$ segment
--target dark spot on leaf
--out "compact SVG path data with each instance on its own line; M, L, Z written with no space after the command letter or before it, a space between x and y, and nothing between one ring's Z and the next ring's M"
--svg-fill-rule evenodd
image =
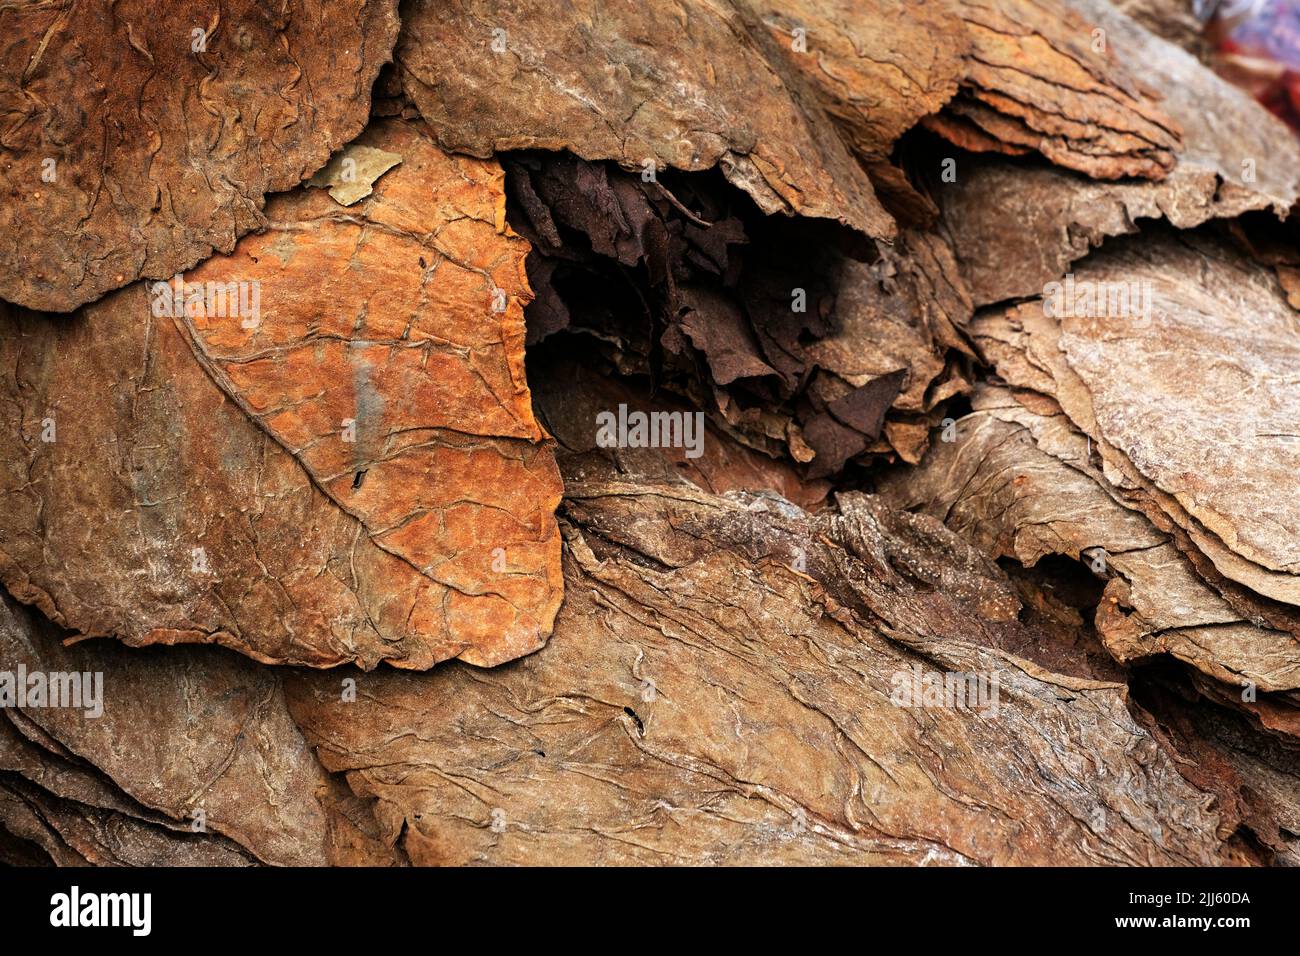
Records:
M643 722L639 716L631 707L625 706L624 711L627 715L633 718L638 728L640 735L644 736L645 730Z

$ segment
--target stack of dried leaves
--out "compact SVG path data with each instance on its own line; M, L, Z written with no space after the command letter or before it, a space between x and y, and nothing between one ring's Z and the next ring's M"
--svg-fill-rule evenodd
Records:
M687 0L674 6L463 0L225 8L214 20L105 0L77 13L50 3L0 9L0 543L0 860L29 864L1300 864L1300 508L1293 496L1300 446L1300 257L1296 237L1300 147L1283 126L1180 49L1103 0ZM1142 4L1142 21L1179 37L1183 25Z

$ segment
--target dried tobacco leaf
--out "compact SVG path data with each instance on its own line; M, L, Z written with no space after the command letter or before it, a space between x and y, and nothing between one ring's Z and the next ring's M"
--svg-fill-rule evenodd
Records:
M1300 860L1300 752L1294 742L1260 733L1242 713L1240 696L1235 694L1232 709L1208 704L1196 685L1213 682L1188 679L1188 674L1162 672L1138 687L1135 696L1140 703L1139 719L1159 738L1176 748L1183 760L1184 774L1195 786L1217 792L1225 826L1232 827L1238 819L1257 840L1275 853L1274 863L1295 867Z
M1163 236L1111 244L1091 258L1048 299L1060 318L1047 316L1040 301L978 318L972 327L977 341L1005 381L1054 396L1074 424L1093 441L1105 461L1107 482L1126 491L1161 530L1180 529L1194 549L1210 559L1216 572L1268 599L1300 606L1300 544L1292 530L1300 526L1299 506L1285 490L1293 486L1297 451L1294 423L1300 415L1294 370L1300 360L1295 317L1273 276L1227 245L1207 238Z
M532 414L523 366L526 244L505 227L502 171L495 163L446 156L407 123L377 126L361 142L404 157L361 204L345 210L321 190L302 188L268 206L269 228L189 274L187 283L136 284L60 323L35 315L9 315L0 348L8 395L0 533L0 579L21 600L39 605L53 620L87 635L115 635L130 644L216 641L262 661L328 666L350 661L424 669L450 656L493 665L544 643L561 596L558 533L552 516L562 491L557 471Z
M571 481L615 471L661 482L680 477L715 495L734 490L770 491L811 512L824 504L831 487L829 481L801 479L794 461L772 458L748 448L694 410L662 393L650 395L635 382L606 376L569 357L557 357L545 350L529 358L530 376L537 384L533 393L539 417L557 442L556 457ZM685 438L686 416L698 416L698 428L691 422L692 443L654 447L600 446L600 414L616 414L621 405L631 413L679 415L680 431Z
M0 117L0 192L7 198L0 208L0 297L33 309L67 311L142 277L163 279L194 265L215 250L230 252L239 236L264 225L264 195L294 187L361 131L368 116L370 91L381 66L390 59L398 31L397 0L298 3L277 8L242 0L209 11L130 0L93 0L87 4L11 3L0 9Z
M1151 32L1187 50L1204 63L1209 54L1209 46L1204 35L1205 24L1198 12L1210 6L1202 0L1109 0L1112 6Z
M1070 265L1108 237L1135 232L1139 218L1166 219L1178 229L1194 228L1209 220L1235 217L1252 210L1270 210L1283 218L1300 197L1300 145L1289 130L1243 92L1223 81L1184 51L1150 33L1109 7L1105 0L1070 0L1071 4L1106 30L1107 42L1126 63L1142 64L1144 79L1162 94L1161 106L1182 127L1184 144L1168 177L1163 182L1093 182L1059 169L970 158L962 161L957 184L939 184L938 201L944 213L944 225L977 306L1042 292L1044 285L1065 275Z
M806 225L763 216L722 184L693 175L650 185L615 168L574 159L533 154L509 161L513 221L535 246L529 269L539 297L529 314L533 344L563 331L566 349L578 335L595 345L620 372L644 375L703 408L717 425L769 456L789 455L807 466L810 479L836 474L855 457L896 453L910 461L920 456L937 405L969 387L958 363L973 355L962 330L973 308L943 237L909 229L871 265L845 255Z
M1210 796L1185 783L1169 755L1127 714L1122 685L1063 677L986 646L997 628L1016 630L1014 600L992 566L931 520L892 513L862 496L840 496L840 513L814 522L780 499L708 495L685 486L606 481L572 486L566 600L551 644L509 668L479 673L455 664L427 674L371 673L356 704L340 705L321 675L297 673L286 682L291 709L328 770L343 773L357 795L373 798L382 828L418 863L1121 863L1246 861L1251 857L1224 842ZM910 709L890 702L904 681L935 670L997 676L1000 698L996 712L957 708ZM987 615L998 607L1004 623L992 625Z
M43 865L78 866L252 866L252 861L228 841L190 834L188 827L173 829L150 824L132 815L60 799L22 780L0 773L0 832L7 828L40 846L46 857Z
M103 717L28 703L0 708L0 861L73 865L555 863L1253 864L1296 861L1300 762L1300 515L1286 493L1297 462L1294 223L1263 229L1263 211L1286 215L1300 193L1300 147L1193 60L1096 0L687 0L675 7L411 0L397 61L374 80L397 32L392 0L332 24L322 12L224 12L158 87L175 11L148 20L125 0L77 23L58 10L0 11L17 31L0 162L84 137L90 115L117 123L74 174L101 178L95 206L67 192L63 219L91 216L87 237L34 249L66 274L15 274L20 304L80 309L62 318L0 304L0 584L71 632L0 596L0 667L103 674ZM1052 301L974 309L1038 294L1104 238L1132 231L1139 216L1184 228L1234 218L1225 242L1164 228L1091 255ZM103 29L123 81L101 110L78 30ZM40 89L52 64L73 67L75 123ZM918 124L986 157L959 157L957 182L931 182L946 149Z
M800 73L815 91L825 112L833 119L856 154L866 163L886 163L898 138L926 116L937 112L952 98L964 78L972 41L965 23L950 10L952 4L910 0L742 0L760 16L789 70Z
M826 119L789 73L783 73L768 55L769 34L743 5L684 0L671 11L640 4L607 5L592 0L558 6L545 0L522 0L506 5L483 0L417 0L407 6L397 56L406 90L444 149L482 157L518 149L568 150L587 160L608 159L647 174L670 168L697 172L718 166L729 181L749 194L762 210L840 221L873 238L891 238L894 223L876 199L869 179L838 137L823 128Z
M370 195L375 181L391 168L401 162L401 155L354 143L348 146L331 158L330 162L307 181L309 185L328 189L331 197L342 206L349 206Z
M73 801L146 824L155 844L165 843L168 828L158 820L174 821L188 833L196 825L231 842L209 841L211 852L235 844L255 859L270 863L306 865L326 863L325 815L313 792L327 781L286 713L277 674L234 655L206 648L178 648L141 652L95 642L64 648L55 629L0 594L0 659L10 674L77 674L82 691L81 708L18 700L6 704L59 747L60 753L26 761L18 767L7 753L3 765L52 795L46 803ZM57 784L48 775L59 764L71 767ZM86 818L91 823L102 814L90 813Z
M940 519L988 554L1012 557L1029 567L1051 553L1081 560L1107 582L1093 621L1108 651L1121 663L1168 653L1219 680L1272 692L1300 688L1300 642L1294 634L1247 620L1200 577L1172 541L1139 512L1126 506L1089 459L1089 443L1059 411L1032 410L1033 399L1020 400L1009 390L983 386L971 400L977 411L955 422L953 443L938 443L917 470L892 473L881 485L881 494L898 508L919 509Z
M1063 0L952 0L956 14L964 21L972 41L963 89L948 111L985 134L1011 147L1011 152L1033 148L1055 164L1104 180L1135 176L1158 180L1167 175L1181 146L1181 130L1144 87L1098 39L1092 24L1071 10Z
M1105 180L1135 175L1158 180L1166 174L1180 145L1179 130L1126 66L1099 46L1092 26L1056 0L943 0L939 3L830 2L813 4L803 0L743 0L758 12L789 70L801 74L869 170L883 196L908 189L888 170L894 141L920 121L964 148L1020 154L1036 150L1054 163Z
M1105 35L1071 9L1055 0L997 0L993 3L969 3L965 0L949 0L953 15L964 23L968 39L961 87L942 112L926 117L923 124L966 150L1003 152L1017 155L1036 150L1053 163L1103 180L1132 176L1162 180L1173 166L1182 131L1127 68L1136 68L1138 62L1118 59L1106 50Z

